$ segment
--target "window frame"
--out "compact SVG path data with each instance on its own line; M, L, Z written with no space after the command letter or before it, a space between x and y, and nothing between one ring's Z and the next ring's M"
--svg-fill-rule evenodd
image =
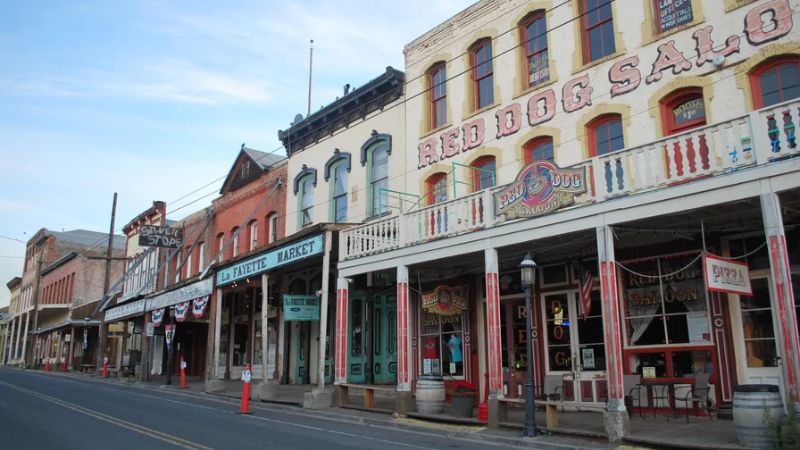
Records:
M496 158L492 155L484 155L474 160L470 165L472 178L471 189L472 192L479 192L485 189L489 189L497 185L496 180L497 177L496 172ZM481 187L481 175L488 169L484 169L485 166L491 164L493 165L491 186Z
M330 197L329 220L333 223L347 223L348 205L347 193L348 185L349 161L341 160L330 166L331 174L333 181L330 185ZM344 217L342 221L339 221L337 215L337 199L344 199ZM338 171L343 169L344 185L343 192L337 194L336 190L339 176Z
M749 72L748 77L750 84L754 109L766 108L763 101L763 95L761 87L760 78L764 73L779 66L787 64L794 64L800 73L800 56L796 55L780 55L761 62L757 65ZM779 104L793 99L782 99L774 104ZM773 104L767 106L773 106Z
M249 236L248 243L249 241L248 251L254 251L258 246L258 221L254 218L248 225Z
M231 231L231 246L232 248L231 253L231 257L234 258L239 255L239 227L234 227Z
M613 20L614 16L613 11L612 0L595 0L601 3L597 6L593 12L599 15L599 10L602 8L602 2L606 2L611 10L611 14L610 18L596 23L592 25L589 24L588 0L579 0L580 31L581 37L583 64L589 64L616 53L616 41L615 30ZM593 57L591 50L590 34L593 29L598 28L602 28L605 24L610 22L611 31L612 50L599 56ZM605 45L603 45L603 51L605 51Z
M197 254L198 252L198 273L202 273L202 272L205 268L205 249L206 245L205 242L200 242L197 247L198 249Z
M384 144L379 143L370 148L367 154L367 161L369 184L369 190L368 217L374 217L382 215L388 211L388 204L380 208L380 203L375 203L380 201L375 199L380 195L380 191L376 194L375 190L378 184L385 180L386 184L386 188L388 188L389 173L388 172L389 161L390 152L389 147L384 147ZM375 153L381 150L386 150L386 176L379 179L374 179L375 166Z
M216 252L218 256L219 260L218 261L220 262L225 259L225 255L222 251L224 247L225 240L225 236L224 232L219 232L216 237L217 246Z
M520 39L523 60L522 65L525 76L523 83L523 89L530 89L547 83L551 80L550 76L549 55L549 45L547 35L547 24L546 11L542 10L538 10L530 13L519 23ZM531 58L541 54L544 52L548 67L548 72L547 79L533 84L530 79L530 62ZM543 20L545 32L542 36L536 36L532 38L529 35L529 27L539 20ZM543 39L544 43L543 48L531 53L529 48L531 40L537 43L539 39Z
M277 219L277 213L271 211L266 217L265 223L267 223L268 231L268 244L272 244L278 240Z
M666 96L659 102L662 120L662 130L663 136L668 136L682 133L689 130L707 125L707 119L705 99L703 89L699 87L689 87L674 91ZM699 98L703 102L704 110L704 116L700 119L694 119L680 125L674 124L674 116L673 112L675 108L684 104L689 101L694 100Z
M495 104L494 93L492 38L483 38L474 43L470 48L470 58L473 104L473 110L477 111ZM489 99L488 103L482 105L480 100L481 98L481 83L487 79L489 80ZM479 62L480 51L484 49L488 49L488 54L483 62ZM483 75L479 75L479 67L488 67L487 73Z
M687 0L691 10L692 18L689 22L682 24L677 24L673 27L667 30L662 30L662 19L660 13L659 0L650 0L651 11L651 15L653 27L653 36L657 37L675 32L683 28L694 24L697 19L694 4L692 0Z
M625 149L625 143L624 122L621 114L617 113L609 113L598 116L587 123L586 128L589 146L587 154L589 158L608 154ZM597 129L601 126L607 123L615 120L616 118L619 122L622 135L622 147L605 153L597 153Z
M428 98L428 103L429 121L428 125L429 131L443 127L448 123L447 110L447 89L446 62L437 62L427 72ZM443 116L441 120L437 120L439 117L437 113L437 107L440 102L443 106L442 107ZM443 79L437 85L437 76L441 73ZM442 95L437 96L437 87L441 87Z
M313 213L314 207L315 184L313 175L307 174L299 180L298 199L298 221L299 229L310 225L314 223ZM310 196L310 205L306 207L305 204L306 196Z
M427 205L430 206L435 204L447 202L449 200L449 196L447 194L447 172L436 172L428 177L425 182L426 190L425 196ZM434 191L436 184L442 180L443 178L445 181L443 192L445 193L445 199L439 202L435 202L435 191Z
M548 161L555 164L555 153L554 140L552 136L546 135L548 136L541 136L533 138L524 144L523 149L524 153L523 155L525 166L535 161ZM539 147L549 143L551 147L552 159L534 159L533 156L535 150Z

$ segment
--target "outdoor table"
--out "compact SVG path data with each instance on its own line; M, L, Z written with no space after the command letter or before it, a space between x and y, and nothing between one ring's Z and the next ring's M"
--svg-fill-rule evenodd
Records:
M649 379L641 378L641 385L645 387L647 391L648 404L653 410L653 415L655 416L657 412L657 405L653 402L656 400L667 399L669 408L671 409L674 417L676 412L675 399L675 388L676 382L674 381L659 379ZM667 397L663 397L665 393Z

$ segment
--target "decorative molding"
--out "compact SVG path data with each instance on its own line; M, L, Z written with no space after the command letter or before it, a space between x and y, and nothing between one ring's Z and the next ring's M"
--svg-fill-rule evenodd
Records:
M344 160L346 161L347 171L350 172L351 170L351 154L348 152L342 152L337 148L335 148L333 156L325 163L324 170L324 179L327 183L330 177L330 172L333 165L340 161Z
M390 134L380 133L373 129L370 138L362 145L361 150L361 157L360 161L362 166L365 166L367 161L367 153L370 148L383 142L387 143L387 155L391 156L392 148L392 137Z
M296 196L299 190L299 185L303 178L309 175L313 177L312 182L315 187L317 186L317 169L307 167L304 163L301 170L295 177L293 183L294 193Z

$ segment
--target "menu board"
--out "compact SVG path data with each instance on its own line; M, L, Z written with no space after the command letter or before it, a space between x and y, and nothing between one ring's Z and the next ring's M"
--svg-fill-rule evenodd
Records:
M655 3L657 19L658 33L663 33L673 29L692 22L693 18L692 5L691 0L655 0Z

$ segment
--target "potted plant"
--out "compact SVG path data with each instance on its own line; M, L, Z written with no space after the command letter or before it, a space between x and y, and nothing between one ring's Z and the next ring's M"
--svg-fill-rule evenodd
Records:
M452 413L454 416L468 418L472 417L475 405L476 386L468 382L459 380L448 384L447 394L452 400Z

